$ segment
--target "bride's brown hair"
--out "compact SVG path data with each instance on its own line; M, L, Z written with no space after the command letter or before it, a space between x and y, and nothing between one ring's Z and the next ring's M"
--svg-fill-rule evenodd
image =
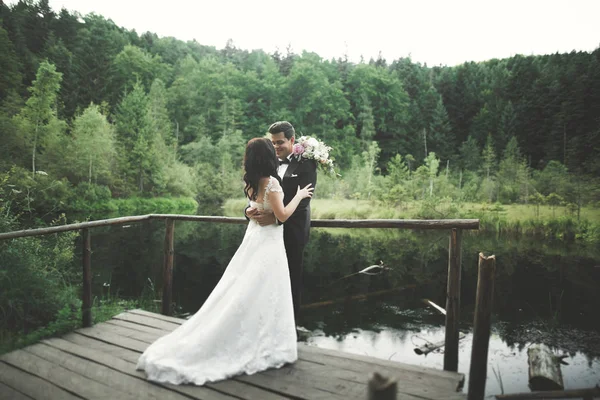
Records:
M263 138L254 138L249 141L246 148L244 159L244 165L245 173L243 178L245 183L244 192L249 199L256 200L258 190L259 182L262 177L266 177L273 176L278 178L277 171L279 164L273 144L269 139Z

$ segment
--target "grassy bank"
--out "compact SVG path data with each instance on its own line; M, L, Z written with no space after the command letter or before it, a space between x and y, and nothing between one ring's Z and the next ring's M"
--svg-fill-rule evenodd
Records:
M105 201L90 203L83 201L73 204L71 212L79 214L87 214L91 215L93 219L105 218L107 214L115 217L155 213L167 213L190 214L195 213L198 208L198 204L194 199L189 197L167 198L160 197L154 198L147 198L134 197L122 199L112 199Z
M423 203L414 201L397 206L388 206L377 202L364 200L330 199L314 199L311 203L312 218L317 219L400 219L419 218L419 214L423 207ZM507 205L497 205L470 203L455 204L456 212L449 211L449 205L442 202L435 202L438 206L439 218L480 218L484 215L490 214L502 216L509 222L522 221L530 219L539 219L546 220L564 217L577 218L567 208L562 206L552 207L544 205L539 207L539 217L536 210L536 206L519 204ZM223 209L225 216L242 216L247 203L245 199L230 199L225 202ZM590 221L591 223L600 224L600 208L582 207L581 212L581 219Z
M311 206L313 219L433 219L458 218L480 218L481 230L520 234L525 234L571 240L580 239L590 242L600 242L600 208L582 207L579 220L575 212L563 206L552 207L544 205L540 206L518 204L508 205L446 202L442 201L405 203L398 206L389 206L378 202L362 200L350 200L314 199ZM243 199L227 200L223 208L223 214L230 217L242 216L247 202Z

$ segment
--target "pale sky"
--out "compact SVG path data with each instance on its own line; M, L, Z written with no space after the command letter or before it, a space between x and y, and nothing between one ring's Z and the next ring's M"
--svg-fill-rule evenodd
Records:
M592 51L600 45L600 0L505 0L501 1L479 0L300 0L294 1L276 0L168 0L49 0L54 12L64 8L84 14L94 12L112 20L118 25L141 33L151 31L161 36L172 36L185 41L195 39L201 44L223 48L228 39L232 39L235 47L248 50L261 49L271 54L278 48L284 54L288 45L298 54L305 50L315 52L325 59L342 57L346 53L352 62L359 62L362 54L366 62L381 53L388 62L398 58L410 56L414 62L452 66L468 61L482 61L494 58L506 58L516 54L533 55L580 51ZM17 0L8 0L9 5Z

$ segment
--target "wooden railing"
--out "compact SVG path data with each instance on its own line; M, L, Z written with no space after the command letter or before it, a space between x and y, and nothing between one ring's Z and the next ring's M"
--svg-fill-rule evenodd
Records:
M0 233L0 240L10 239L79 230L82 234L82 243L83 249L82 264L83 268L82 321L84 328L93 324L92 311L91 240L90 229L99 227L116 226L152 220L165 220L163 277L162 314L171 315L172 309L172 285L174 250L174 220L236 224L247 224L247 219L216 216L179 215L169 214L151 214L141 216L133 216L86 222L43 228ZM463 230L479 230L479 219L407 220L380 219L352 220L318 220L311 220L311 227L332 228L381 228L443 230L450 230L446 307L444 366L445 371L458 371L458 355L461 273L461 239Z

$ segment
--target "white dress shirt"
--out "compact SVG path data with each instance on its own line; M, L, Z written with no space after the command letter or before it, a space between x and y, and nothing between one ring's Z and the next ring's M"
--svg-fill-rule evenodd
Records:
M284 163L286 164L280 164L278 168L278 174L281 179L283 179L284 176L287 169L289 165L289 163ZM287 159L291 162L292 153L291 155L288 155Z

